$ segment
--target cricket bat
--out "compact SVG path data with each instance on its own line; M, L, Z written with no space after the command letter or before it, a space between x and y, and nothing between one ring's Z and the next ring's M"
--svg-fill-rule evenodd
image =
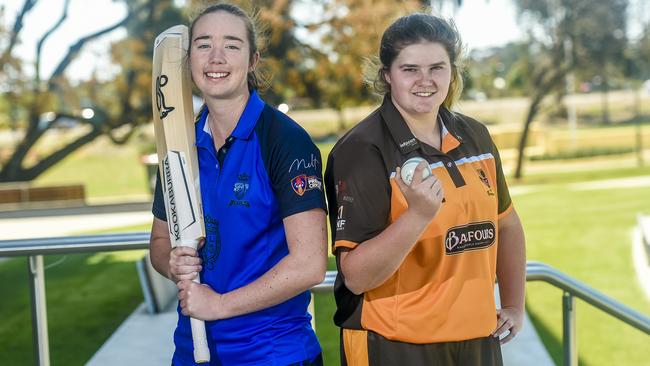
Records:
M192 88L186 56L189 45L188 28L183 25L177 25L161 33L155 40L153 58L152 93L153 119L160 174L170 236L172 246L187 246L196 249L199 242L205 235L200 189L198 160L195 144L195 128L192 98ZM190 318L193 341L195 362L200 363L210 362L210 354L207 342L205 325L203 321ZM198 276L193 281L200 283Z

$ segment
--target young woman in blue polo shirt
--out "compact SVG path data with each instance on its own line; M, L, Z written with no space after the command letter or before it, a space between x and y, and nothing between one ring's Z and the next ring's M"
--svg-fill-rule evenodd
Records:
M194 365L189 316L205 320L212 365L322 365L321 350L311 325L307 308L310 298L309 289L322 281L325 273L327 240L325 205L322 184L320 153L305 131L288 117L263 102L257 94L258 78L255 71L260 58L254 25L249 16L238 7L227 4L218 4L205 9L190 25L189 63L193 80L206 102L196 121L196 141L206 233L205 243L199 251L180 247L171 249L162 195L159 183L152 210L154 215L151 239L151 259L156 270L176 283L179 290L179 320L174 334L175 350L172 362L175 366ZM201 278L202 286L190 281L198 274Z

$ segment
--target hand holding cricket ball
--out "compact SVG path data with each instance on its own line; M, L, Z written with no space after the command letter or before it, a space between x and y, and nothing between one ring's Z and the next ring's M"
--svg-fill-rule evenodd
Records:
M414 210L419 214L430 219L436 215L444 201L444 192L442 184L432 172L429 163L424 159L420 157L415 157L407 160L402 166L397 168L397 172L396 182L402 193L407 201L409 208Z

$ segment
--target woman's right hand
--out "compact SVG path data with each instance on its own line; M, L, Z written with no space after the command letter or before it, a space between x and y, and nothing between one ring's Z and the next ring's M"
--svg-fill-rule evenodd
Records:
M429 222L438 212L441 206L444 196L444 191L441 183L433 173L426 178L422 178L423 172L427 167L428 162L424 161L418 164L413 174L413 178L410 185L406 184L401 177L401 168L397 166L395 180L406 200L408 204L408 209Z
M170 278L176 283L182 280L192 280L197 277L202 268L202 261L197 250L187 246L176 246L170 253L169 266Z

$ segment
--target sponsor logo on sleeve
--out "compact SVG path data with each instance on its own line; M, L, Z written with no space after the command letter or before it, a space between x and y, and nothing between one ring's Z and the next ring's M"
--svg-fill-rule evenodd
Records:
M306 175L303 175L305 174L294 177L291 181L291 185L296 194L300 195L301 196L305 193L306 187Z
M346 221L343 217L344 206L339 206L338 209L336 227L336 231L343 231L345 227Z
M316 176L309 176L308 178L307 176L308 190L314 189L321 190L322 190L322 181Z
M348 190L347 189L347 185L344 180L339 180L335 186L335 192L337 196L341 201L345 201L351 203L355 202L354 201L354 197L351 196L346 194Z
M316 176L308 176L304 174L292 178L291 182L291 186L295 193L301 196L306 192L312 190L318 190L322 191L322 181Z
M495 242L496 234L496 230L495 225L491 222L488 221L484 222L471 223L466 225L458 226L449 229L446 234L445 239L445 254L450 255L455 255L467 251L484 249L489 247Z
M344 193L346 190L346 185L345 181L340 180L336 183L335 188L335 193L338 197L339 193Z

